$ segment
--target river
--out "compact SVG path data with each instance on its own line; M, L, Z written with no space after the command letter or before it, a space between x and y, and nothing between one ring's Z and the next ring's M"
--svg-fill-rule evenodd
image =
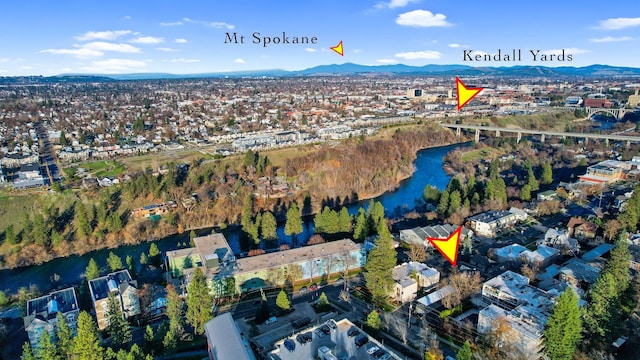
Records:
M142 252L149 252L150 242L137 245L124 246L114 249L108 249L98 250L87 254L55 259L40 265L0 271L0 289L8 293L16 293L19 288L34 285L43 291L60 284L75 284L81 282L83 274L90 259L94 258L100 266L106 267L106 259L110 251L124 259L127 255L132 256L137 263ZM415 169L413 176L401 181L398 188L384 193L373 200L381 202L386 210L386 216L399 216L412 209L416 206L416 200L421 198L424 187L428 184L436 186L440 190L445 188L450 178L443 169L443 157L450 151L465 144L456 144L446 146L430 148L420 150L414 163ZM184 234L170 236L155 242L161 252L184 246L189 244L189 236L186 231ZM230 246L235 253L241 253L240 230L229 230L224 232ZM297 238L298 244L305 244L313 232L313 221L308 220L304 222L303 231ZM291 244L291 239L284 234L284 224L278 226L279 244ZM355 214L361 206L367 208L369 200L363 200L348 207L350 213ZM208 233L211 229L203 229L197 232L199 236ZM58 277L57 284L52 281L55 273Z

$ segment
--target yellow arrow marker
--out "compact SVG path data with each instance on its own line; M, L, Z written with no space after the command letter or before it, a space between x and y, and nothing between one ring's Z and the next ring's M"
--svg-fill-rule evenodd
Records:
M330 48L332 50L339 54L339 55L344 56L343 48L343 44L342 40L341 40L338 45L335 46Z
M441 254L455 267L457 263L458 251L460 240L460 235L462 227L461 226L451 234L448 238L444 239L427 237L427 239L432 245L438 249Z
M464 106L478 94L484 88L470 88L466 87L464 83L456 76L456 89L457 93L458 105L457 109L460 110Z

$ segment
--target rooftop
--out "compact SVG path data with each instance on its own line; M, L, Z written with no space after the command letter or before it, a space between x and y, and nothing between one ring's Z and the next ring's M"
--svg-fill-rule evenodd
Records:
M205 331L211 354L213 354L215 359L253 360L255 360L255 356L250 348L248 341L240 331L237 325L233 319L230 313L224 313L215 317L205 324Z
M572 258L560 269L560 273L567 275L579 280L587 283L592 284L596 281L599 275L600 270L591 266L580 259L576 258Z
M397 281L410 276L411 272L415 270L415 271L423 276L428 277L433 276L439 273L438 270L432 268L422 263L416 262L410 262L395 266L392 272L393 279Z
M129 270L121 270L109 274L105 276L94 279L89 281L89 285L92 295L93 301L97 301L103 299L107 297L111 291L120 291L121 285L126 284L132 281L132 279L128 271Z
M484 213L473 216L467 219L470 221L475 221L479 222L490 223L498 221L504 218L510 217L515 215L508 211L489 211Z
M589 251L582 256L582 259L587 262L588 262L602 256L611 250L615 246L612 244L608 244L604 243L606 244L601 244L599 245L595 248Z
M26 315L33 315L44 312L50 317L55 317L58 312L66 313L78 309L78 306L74 288L70 287L59 291L52 292L47 295L27 301Z
M237 260L236 272L241 273L276 267L286 264L302 262L314 259L322 258L331 255L346 253L354 251L360 251L360 246L349 239L334 241L321 244L301 247L284 251L243 258Z

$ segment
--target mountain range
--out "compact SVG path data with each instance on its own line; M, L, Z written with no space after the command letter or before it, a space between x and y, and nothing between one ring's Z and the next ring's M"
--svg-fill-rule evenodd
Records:
M559 67L535 66L485 67L475 67L464 65L438 65L410 66L402 64L372 66L349 63L322 65L302 70L292 71L278 69L264 70L186 74L153 73L109 74L64 74L50 77L34 76L0 77L0 84L18 84L57 82L98 82L118 80L213 78L228 77L292 76L332 76L355 75L418 75L441 76L499 76L522 77L599 77L622 76L640 76L640 68L610 66L606 65L593 65L582 67L563 66Z

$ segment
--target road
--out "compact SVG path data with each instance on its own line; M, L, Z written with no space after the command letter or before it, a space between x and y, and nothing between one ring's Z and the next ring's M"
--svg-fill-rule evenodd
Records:
M39 121L35 123L35 128L39 141L40 162L42 167L44 167L44 171L43 176L47 177L51 179L55 182L60 181L60 174L58 166L55 160L55 156L54 151L49 138L48 134L40 122Z

